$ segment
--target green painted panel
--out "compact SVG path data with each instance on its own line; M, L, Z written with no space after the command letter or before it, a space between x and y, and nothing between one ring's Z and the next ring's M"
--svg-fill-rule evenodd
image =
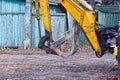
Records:
M98 12L98 22L103 25L108 27L117 25L118 21L120 21L120 11L118 6L99 6L98 8L97 6Z

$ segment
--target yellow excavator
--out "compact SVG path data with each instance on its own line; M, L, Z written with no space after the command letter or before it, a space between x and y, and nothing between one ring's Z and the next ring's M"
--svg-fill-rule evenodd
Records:
M82 0L59 0L59 2L73 17L79 25L80 27L83 31L92 47L95 52L96 56L100 58L101 57L108 51L116 56L116 59L120 65L120 63L120 44L120 22L114 27L106 27L102 25L98 24L100 23L96 21L96 14L94 10L86 1ZM40 49L44 49L47 53L57 54L63 56L63 57L67 57L71 55L76 52L76 28L74 27L66 32L65 33L64 35L55 41L53 41L52 36L52 30L50 18L49 1L47 0L35 0L36 13L36 17L38 20L39 25L40 25L39 21L40 19L40 15L39 6L40 8L42 13L42 17L46 34L44 35L46 36L41 37L39 42L38 46ZM65 41L70 40L71 37L72 39L72 45L70 51L66 52L66 53L59 50L57 47L63 44ZM115 44L111 43L111 41L114 37L115 41Z

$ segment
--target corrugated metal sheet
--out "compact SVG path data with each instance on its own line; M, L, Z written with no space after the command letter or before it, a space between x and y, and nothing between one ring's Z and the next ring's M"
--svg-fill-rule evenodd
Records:
M25 0L0 0L0 46L17 46L22 47L23 45L24 38L25 26L24 20L25 10ZM64 33L65 21L65 14L55 14L58 10L57 11L57 6L55 5L51 5L50 7L51 11L50 11L52 15L51 14L51 19L53 34L53 38L56 39L59 37ZM38 28L37 21L34 17L33 15L32 20L32 26L31 43L33 47L37 47L38 41ZM44 30L44 26L42 20L42 19L40 20L42 31L41 30L42 36L45 34ZM34 6L33 8L33 12L35 10Z
M118 21L120 21L120 14L119 7L117 6L100 6L96 9L98 9L98 22L103 25L108 27L117 25Z

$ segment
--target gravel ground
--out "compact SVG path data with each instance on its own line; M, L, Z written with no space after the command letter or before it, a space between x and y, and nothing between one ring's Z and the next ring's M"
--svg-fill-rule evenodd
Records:
M77 53L70 57L66 58L60 57L56 55L46 54L45 53L45 52L41 50L39 52L38 48L37 50L26 51L20 50L1 50L0 53L0 80L120 80L120 66L114 66L115 58L113 55L109 54L104 55L102 58L97 58L91 48L82 47L84 48L79 48L79 49L77 52Z

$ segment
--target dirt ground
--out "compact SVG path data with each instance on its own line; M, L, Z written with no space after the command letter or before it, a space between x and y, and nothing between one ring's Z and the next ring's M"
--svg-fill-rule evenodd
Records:
M113 55L109 54L104 55L102 58L97 58L94 53L94 51L88 46L84 46L86 47L79 47L79 49L76 54L67 58L65 58L55 55L50 54L46 54L44 51L37 49L33 49L29 51L17 50L8 50L10 49L4 50L0 50L0 80L120 80L120 66L114 66L115 58Z

